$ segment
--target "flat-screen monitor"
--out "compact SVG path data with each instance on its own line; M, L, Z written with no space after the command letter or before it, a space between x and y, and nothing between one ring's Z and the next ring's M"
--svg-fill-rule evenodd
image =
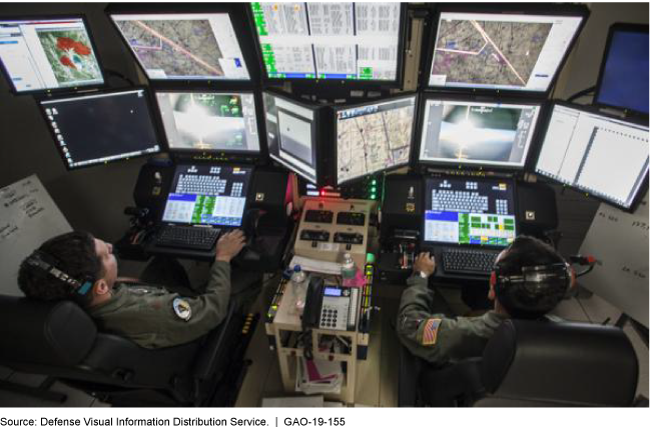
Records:
M251 80L242 53L242 49L235 33L230 15L226 13L167 13L145 14L125 14L115 13L110 15L122 36L149 78L155 80Z
M441 12L439 16L428 83L429 87L443 87L449 89L468 89L505 90L545 93L549 90L565 57L577 35L584 17L556 14L551 14L460 12Z
M400 44L402 9L400 3L263 3L253 2L251 6L265 70L269 79L320 79L386 81L397 81L401 55Z
M166 223L237 227L241 226L245 209L249 184L252 172L252 167L208 164L186 165L177 165L174 177L161 220Z
M621 208L629 210L634 206L648 177L649 147L648 126L635 124L585 110L577 106L554 104L535 168L537 173L592 195Z
M336 135L337 183L339 184L374 173L387 170L408 164L411 152L413 128L416 108L416 95L411 95L385 101L377 101L353 107L339 109L336 113Z
M419 156L419 161L425 163L482 168L511 169L523 169L525 165L542 106L538 103L513 102L505 103L433 98L424 99Z
M161 152L161 146L153 121L146 91L142 88L40 100L40 106L66 167L71 169L100 164L122 159L126 159Z
M513 183L509 180L474 177L455 178L426 178L425 183L424 233L424 242L431 244L477 245L485 246L504 247L513 242L517 234L517 224Z
M260 153L260 143L254 94L243 92L185 91L174 91L163 90L155 92L157 102L170 151L213 152L235 152Z
M648 25L620 24L614 24L610 29L609 34L594 100L596 104L630 110L645 114L649 113L648 95L649 91L649 38Z
M78 16L69 18L40 18L25 20L0 18L0 58L5 74L16 93L22 93L73 87L100 86L105 82L88 29L83 18Z
M317 183L318 178L317 147L317 141L320 137L317 132L317 109L272 93L265 92L263 96L268 147L270 157L281 164L313 183Z

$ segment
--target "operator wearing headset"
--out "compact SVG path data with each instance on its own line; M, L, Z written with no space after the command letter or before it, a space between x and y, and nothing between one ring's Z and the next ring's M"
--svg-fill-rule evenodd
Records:
M460 317L452 318L440 313L434 313L434 291L428 288L428 279L435 271L435 261L426 253L420 253L413 266L414 273L407 281L408 288L402 294L398 316L397 331L401 341L411 353L435 365L441 366L454 361L472 357L480 357L487 342L502 322L507 318L530 319L539 319L555 308L575 282L575 275L570 265L552 247L537 239L526 236L519 236L497 257L490 281L489 299L494 301L494 309L478 317Z

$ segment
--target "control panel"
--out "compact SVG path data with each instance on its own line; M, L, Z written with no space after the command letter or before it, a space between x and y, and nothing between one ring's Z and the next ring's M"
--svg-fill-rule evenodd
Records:
M294 249L296 255L331 262L342 262L345 253L350 253L358 268L365 267L368 238L368 229L372 202L360 200L316 199L306 198L304 205L298 233Z

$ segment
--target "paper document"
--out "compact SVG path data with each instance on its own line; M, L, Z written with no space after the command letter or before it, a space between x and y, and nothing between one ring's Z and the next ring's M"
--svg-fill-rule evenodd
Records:
M302 270L309 272L324 273L322 274L341 275L341 264L333 262L324 261L303 257L298 256L294 256L289 266L292 268L296 265L300 265Z

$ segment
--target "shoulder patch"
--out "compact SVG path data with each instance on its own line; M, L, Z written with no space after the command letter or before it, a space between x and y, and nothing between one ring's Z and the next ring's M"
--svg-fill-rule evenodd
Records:
M173 310L177 317L185 321L189 321L192 316L192 311L189 303L186 299L179 297L174 298L172 304Z
M443 319L435 318L426 320L423 324L421 343L423 346L427 346L436 345L438 330Z

